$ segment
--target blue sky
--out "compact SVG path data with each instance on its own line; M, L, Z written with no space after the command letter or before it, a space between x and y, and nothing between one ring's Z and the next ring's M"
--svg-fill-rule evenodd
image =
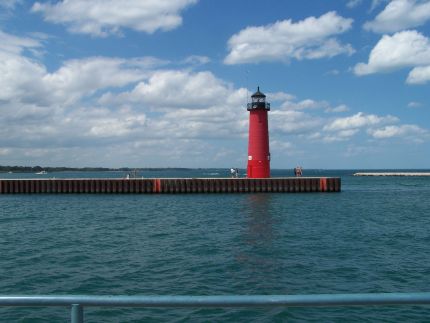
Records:
M351 0L337 1L315 0L294 1L154 0L76 0L46 1L0 0L0 165L14 165L136 167L245 167L247 162L248 98L258 85L272 104L269 119L272 168L291 168L298 165L308 168L430 168L430 0Z

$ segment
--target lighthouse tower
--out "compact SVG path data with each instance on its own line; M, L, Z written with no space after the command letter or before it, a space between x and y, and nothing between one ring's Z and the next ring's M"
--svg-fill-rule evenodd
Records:
M261 91L260 93L259 86L257 90L251 97L253 102L247 104L247 110L250 111L249 124L248 162L247 169L247 178L270 178L270 156L269 145L268 122L268 111L270 111L270 103L266 103L266 97Z

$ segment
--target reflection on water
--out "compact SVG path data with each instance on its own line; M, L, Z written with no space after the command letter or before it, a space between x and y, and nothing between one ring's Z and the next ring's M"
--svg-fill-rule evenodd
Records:
M250 194L244 199L243 210L241 213L245 218L241 241L243 245L239 249L240 253L236 255L236 260L242 266L246 266L252 275L257 275L254 277L263 277L267 278L270 272L275 272L279 265L279 258L273 255L277 255L276 238L276 215L274 211L274 205L277 199L271 194Z
M271 245L273 241L273 217L271 203L273 199L272 194L254 194L247 196L246 200L247 204L247 210L243 213L247 215L246 238L246 243L257 246Z

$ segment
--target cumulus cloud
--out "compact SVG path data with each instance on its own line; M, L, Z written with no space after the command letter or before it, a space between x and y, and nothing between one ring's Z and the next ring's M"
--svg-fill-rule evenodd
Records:
M349 111L349 107L347 105L343 104L342 104L335 107L328 107L325 111L329 113L336 113L345 112Z
M210 58L206 56L196 55L192 55L187 57L183 60L183 64L194 65L196 66L201 65L207 64L210 62Z
M280 110L273 111L270 113L271 131L278 132L284 134L292 135L305 134L310 132L321 127L324 121L323 119L319 117L312 114L307 113L300 111L292 111L280 109Z
M139 80L145 76L142 70L134 68L128 66L128 61L123 59L99 57L93 57L91 58L66 61L61 68L53 73L50 73L43 76L42 81L52 92L52 97L57 100L61 100L66 104L74 102L84 96L92 94L99 89L113 87L121 87Z
M411 108L417 108L422 107L422 103L414 101L412 101L408 103L408 107Z
M4 148L0 148L0 156L5 156L9 154L10 153L10 149Z
M426 23L430 18L430 1L406 0L394 0L389 3L381 13L379 13L375 19L364 24L364 29L379 33L390 33L400 31L406 29L420 26Z
M302 110L313 109L328 108L329 106L328 102L322 101L317 101L310 99L306 99L298 102L296 101L291 100L287 100L280 106L283 108L287 110Z
M422 128L416 125L404 124L406 125L392 125L377 129L369 129L368 131L374 138L379 139L385 139L395 137L413 137L414 140L421 140L421 136L428 135L428 130Z
M396 33L392 36L388 35L383 36L372 50L369 56L368 63L359 63L354 68L355 75L364 75L381 72L385 72L406 67L417 67L417 70L413 71L409 76L407 82L412 84L415 83L425 83L428 79L428 71L426 67L430 65L430 40L422 34L414 30L409 30Z
M242 88L235 89L229 84L218 78L210 72L194 72L187 70L160 70L155 72L144 81L140 82L130 91L125 91L119 94L107 93L100 98L99 103L108 106L115 106L121 104L128 104L134 106L138 109L158 113L160 117L149 119L146 124L148 132L153 135L174 137L180 139L237 138L245 136L247 130L246 105L247 90Z
M370 136L374 139L383 139L395 137L411 142L423 143L425 138L428 138L429 131L416 125L410 124L395 125L401 121L398 118L390 115L380 116L373 114L365 114L361 112L356 114L348 117L338 118L326 123L321 132L314 133L313 137L312 139L330 143L331 142L349 141L354 136L360 134L366 134Z
M375 139L384 139L396 137L409 141L416 142L423 142L424 139L428 137L429 131L416 125L410 124L392 125L401 121L396 117L390 115L382 116L371 114L365 114L360 112L348 117L338 118L326 124L323 128L323 133L318 137L327 142L344 141L349 139L360 132L366 133Z
M350 129L346 130L342 130L335 133L324 133L326 134L320 136L322 141L328 143L344 141L350 140L351 138L359 132L359 129Z
M370 10L370 12L374 11L378 6L385 2L391 1L389 0L372 0Z
M31 39L2 34L7 42L1 43L0 58L0 108L2 115L0 122L0 144L3 162L13 157L13 163L22 158L24 164L35 164L47 154L56 155L49 160L64 165L102 164L106 161L111 165L121 165L120 155L134 156L126 159L138 166L165 166L190 165L198 160L202 160L202 165L208 165L219 152L217 146L205 141L209 138L217 140L235 139L242 140L247 131L246 98L247 89L237 89L208 72L194 72L187 70L160 69L166 62L146 57L132 59L93 57L64 61L58 69L51 72L40 61L25 56L26 49L42 45ZM111 92L111 98L123 99L113 102L100 103L100 97ZM55 158L61 153L69 158Z
M4 8L5 9L12 9L19 4L22 3L23 0L0 0L0 7Z
M124 116L114 115L110 117L104 117L106 118L92 120L91 125L87 134L90 136L93 136L97 138L102 138L115 136L116 137L128 136L134 131L142 129L145 124L146 118L145 114L135 115L133 116L128 114Z
M364 1L362 0L349 0L346 5L347 7L351 9L356 7L360 5Z
M143 78L142 72L134 68L128 68L125 60L119 59L98 57L76 60L66 61L63 66L53 73L48 73L45 66L36 61L20 55L16 55L0 51L0 73L2 77L0 80L0 85L2 89L0 93L0 100L16 100L21 102L34 103L42 105L48 105L54 103L61 103L62 106L73 103L85 96L90 95L99 89L110 87L119 87L139 80Z
M32 11L42 13L47 21L60 24L65 24L71 32L103 37L112 34L117 34L123 28L127 28L148 33L153 33L158 30L167 31L178 27L182 22L181 11L199 0L127 0L118 2L114 0L95 0L91 1L81 0L64 0L53 4L37 2L32 6Z
M381 117L376 115L372 114L367 115L361 112L349 117L338 118L334 120L330 123L324 126L324 130L329 131L341 131L354 129L377 125L383 123L390 123L397 122L398 118L389 115Z
M147 77L150 67L159 62L152 58L121 59L117 58L95 57L65 61L60 68L52 72L48 72L46 67L41 62L25 55L25 50L42 46L38 41L30 38L23 38L0 32L0 55L0 108L2 112L2 117L0 121L0 133L1 141L5 144L16 146L37 146L42 140L44 146L57 145L66 145L82 144L85 136L96 135L100 137L106 137L101 128L109 129L111 136L126 134L136 125L141 125L145 120L145 115L123 110L119 117L105 109L82 109L86 98L98 91L113 88L119 88Z
M113 95L109 92L101 98L100 103L106 103L129 102L141 102L151 107L160 108L175 108L180 107L195 108L199 108L229 103L231 90L231 86L219 79L215 77L212 73L207 71L194 73L187 70L160 70L155 72L145 81L139 83L129 92L124 92L118 95ZM246 94L242 94L244 99Z
M98 90L113 87L122 87L146 78L151 69L164 65L166 62L153 57L144 57L127 59L100 57L92 57L65 61L58 69L52 72L48 72L45 66L39 61L26 55L27 52L42 46L39 40L32 38L15 36L0 31L0 88L0 100L7 101L12 101L42 106L48 106L55 103L59 106L66 106L74 103L85 97L92 95Z
M28 49L37 48L41 46L41 44L38 40L26 37L19 37L5 33L0 30L0 52L5 52L11 54L20 54L23 50Z
M406 81L409 84L423 84L429 81L430 81L430 65L428 66L416 67L410 72Z
M173 69L174 65L153 57L123 58L91 57L64 61L58 69L51 71L39 60L29 57L27 51L33 47L38 48L43 45L30 38L21 38L3 33L5 41L0 49L0 112L0 142L2 162L27 164L46 163L47 157L55 165L60 165L129 166L214 166L214 161L223 166L221 156L228 156L228 162L246 162L246 139L249 125L246 104L250 91L244 88L238 88L218 77L210 71L195 71L188 69ZM397 117L369 115L361 113L344 118L334 118L324 112L341 112L347 109L346 105L333 106L329 103L308 98L300 99L289 93L281 92L268 93L268 100L272 102L272 110L269 115L271 137L275 149L290 148L290 142L315 143L347 142L360 133L375 137L381 134L362 130L379 130L398 122Z
M350 44L342 44L334 37L345 32L351 28L353 20L340 16L335 12L329 12L319 17L310 17L298 22L294 22L290 19L281 21L269 25L256 27L247 27L231 37L228 42L228 46L230 51L224 61L227 64L255 63L265 61L288 61L291 59L316 59L344 54L350 55L355 51Z
M291 94L283 92L275 92L271 93L266 93L267 99L269 102L278 101L291 101L295 99L295 96Z
M281 101L280 108L286 111L293 110L323 110L328 113L336 113L348 111L349 109L346 105L342 104L335 107L331 106L328 101L318 101L311 99L307 99L299 100L294 96L290 94L283 92L278 92L274 93L268 93L267 98L269 102L274 101Z

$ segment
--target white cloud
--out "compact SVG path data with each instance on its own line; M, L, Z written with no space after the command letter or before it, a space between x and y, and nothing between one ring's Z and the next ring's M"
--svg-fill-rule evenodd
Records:
M2 76L0 80L0 86L2 90L0 93L0 100L12 100L43 105L49 105L55 102L63 106L71 104L86 96L91 94L100 89L108 87L120 87L139 80L144 76L139 69L128 67L125 60L110 58L97 57L85 59L66 61L62 67L53 73L48 73L45 67L38 62L23 56L0 51L0 73Z
M412 101L408 103L408 107L411 108L418 108L422 106L422 103L414 101Z
M295 101L287 100L280 106L283 108L287 110L301 110L312 109L329 108L329 106L328 102L322 101L317 101L310 99L306 99L298 102Z
M341 72L340 71L336 69L333 69L329 71L325 74L330 75L336 76L339 75Z
M327 113L336 113L345 112L349 110L348 106L344 104L339 105L334 107L330 105L327 101L318 101L310 99L305 99L298 102L295 97L286 93L285 96L282 101L283 101L280 106L283 110L323 110ZM272 97L268 95L269 102ZM277 96L281 97L280 94Z
M0 148L0 156L5 156L10 154L11 150L7 148Z
M121 58L91 57L74 60L65 60L58 69L48 72L47 67L38 60L25 56L30 46L43 46L31 39L8 36L9 43L2 44L4 48L14 48L0 51L0 112L0 152L3 162L29 164L46 163L47 155L52 165L137 166L204 166L224 165L220 156L228 155L228 161L241 161L246 154L246 141L248 129L247 97L252 92L243 88L237 88L208 71L196 72L186 69L174 70L165 62L152 57L128 59ZM275 101L269 114L270 136L274 151L294 148L291 143L304 148L309 143L316 144L336 142L352 142L358 133L373 134L361 131L390 124L398 121L395 117L359 114L344 118L333 119L324 112L343 112L347 107L343 105L332 107L328 102L309 99L297 99L294 95L284 92L268 93L268 99Z
M364 127L377 125L383 123L390 123L397 122L398 118L389 115L387 116L381 117L373 114L367 115L361 112L349 117L338 118L334 120L330 123L324 126L324 131L341 131L362 128Z
M378 6L385 2L391 1L389 0L372 0L370 10L370 12L374 11Z
M2 115L0 122L0 146L10 145L16 147L64 147L77 145L84 146L91 141L91 145L98 145L97 140L88 141L84 138L98 139L115 138L133 135L145 125L146 116L135 111L116 108L114 110L86 107L85 99L99 91L105 91L112 88L120 88L148 77L151 68L161 62L157 59L151 58L121 59L117 58L93 57L82 59L65 61L58 70L49 73L46 67L38 61L25 56L25 51L34 47L41 47L40 43L34 39L17 37L1 32L0 55L0 108Z
M214 76L210 71L194 72L187 70L159 70L150 75L148 79L137 84L132 90L117 94L107 93L99 100L99 104L114 106L121 104L128 104L138 109L160 114L159 117L153 117L146 122L146 131L152 135L174 137L179 139L236 138L242 137L246 134L247 128L246 99L246 89L236 89Z
M349 0L346 5L347 7L351 9L356 7L360 5L364 1L362 0Z
M23 50L36 48L41 46L41 43L37 40L31 38L23 37L19 37L5 33L0 30L0 52L6 52L10 54L20 54Z
M346 130L342 130L336 133L330 133L326 134L321 138L323 142L330 143L334 142L347 141L349 140L355 135L359 132L359 129L350 129Z
M216 105L225 105L230 98L231 86L219 79L215 77L212 73L207 71L195 73L185 70L160 70L153 73L147 81L143 81L136 85L132 91L122 93L118 95L107 94L102 97L100 103L135 102L141 102L151 107L160 108L175 108L179 107L196 108L201 108ZM246 96L243 92L243 100Z
M406 29L420 26L426 23L430 18L430 1L404 0L394 0L389 2L383 11L377 15L377 17L372 21L364 23L364 29L379 33L391 33Z
M146 117L144 114L132 116L133 115L127 115L124 117L115 115L111 117L102 119L95 119L91 124L88 134L97 138L100 138L116 136L123 136L130 135L135 129L141 129L145 125Z
M292 135L305 134L310 132L321 127L324 121L320 117L300 111L286 110L275 110L271 111L270 116L270 125L271 131L278 132L284 134Z
M319 17L309 17L296 23L289 19L277 22L269 25L256 27L247 27L231 37L228 42L230 52L223 62L228 64L255 63L265 61L287 61L294 58L299 60L306 59L316 59L326 57L332 57L341 54L346 54L351 55L354 51L350 44L341 44L338 40L332 37L343 33L350 29L353 20L339 16L336 12L329 12Z
M354 144L355 145L349 145L346 149L345 153L343 154L347 157L356 157L363 158L363 156L374 155L378 150L376 147L372 146L358 146Z
M190 145L190 140L199 140L193 146L202 148L195 153L202 153L209 144L201 145L206 138L222 139L242 138L247 131L246 90L234 88L209 72L194 72L186 70L153 70L166 63L155 58L122 59L118 58L94 57L65 61L59 69L49 73L44 65L23 55L24 46L39 45L29 40L8 35L2 38L10 41L1 45L9 50L0 50L0 88L0 107L2 114L0 121L0 144L4 154L10 152L9 146L29 148L34 153L31 158L50 153L56 149L70 152L77 147L93 147L99 154L99 158L110 153L110 149L115 146L121 151L128 150L130 146L135 144L153 151L152 156L168 155L169 150L178 155L185 154ZM112 104L93 104L108 91L113 91L109 98L118 100ZM145 144L151 142L159 143L167 137L175 139L161 147ZM106 160L113 161L116 157L109 155ZM130 85L134 86L129 92L124 87ZM92 159L98 156L90 154Z
M63 107L74 103L85 97L92 95L98 90L113 87L122 87L148 77L151 70L156 67L167 63L153 57L144 57L127 59L100 57L92 57L65 61L60 68L52 72L48 72L45 66L36 59L26 56L26 51L43 46L38 40L31 38L14 36L0 31L0 89L0 100L34 104L41 106L48 106L54 103Z
M430 80L430 65L428 66L416 67L410 72L406 81L409 84L423 84Z
M351 116L342 118L338 118L330 122L326 122L325 126L322 128L323 132L314 134L314 140L330 143L332 142L349 141L355 136L360 133L367 134L376 139L383 139L397 137L410 142L423 143L425 139L429 137L429 131L413 124L393 125L393 123L398 123L400 120L396 117L388 115L386 116L379 116L372 114L367 115L361 112Z
M210 58L206 56L196 55L191 55L184 59L183 63L185 64L194 65L202 65L207 64L210 62Z
M37 2L32 6L32 11L42 13L49 22L64 24L68 26L69 31L76 33L90 34L94 36L106 36L110 34L117 34L123 28L128 28L148 33L152 33L158 30L167 31L175 28L182 24L181 11L190 5L194 4L199 0L126 0L122 1L108 0L63 0L54 4Z
M410 30L396 33L392 36L384 35L372 50L369 56L368 63L360 63L355 66L354 71L355 75L364 75L381 72L385 72L406 67L418 67L430 65L430 43L429 39L417 31ZM419 67L418 71L413 72L408 79L408 83L424 83L427 79L427 70Z
M43 87L40 82L41 79L46 72L45 67L32 60L19 55L12 54L0 50L0 89L0 100L4 101L15 100L20 100L28 102L32 101L35 97L44 97L45 93Z
M277 151L282 152L289 151L294 148L294 146L291 142L285 141L271 140L270 143L270 147L272 151Z
M347 105L343 104L342 104L335 107L328 107L325 111L325 112L332 113L336 113L345 112L349 111L349 107Z
M42 81L51 91L52 98L65 104L70 104L87 95L92 95L96 90L112 87L121 87L134 82L141 80L145 75L142 70L128 66L128 62L122 59L99 57L93 57L91 58L66 61L62 67L53 73L50 73L43 76ZM134 65L132 60L130 65Z
M22 0L0 0L0 7L7 9L12 9L19 4L22 3Z
M273 93L268 93L266 94L268 102L279 101L290 101L295 99L296 98L292 95L288 93L282 92L275 92Z
M394 125L386 126L379 129L369 129L368 131L370 135L377 139L385 139L395 137L402 137L406 138L410 137L415 141L420 141L422 136L428 135L428 130L421 128L416 125L412 125L407 124L398 126Z

